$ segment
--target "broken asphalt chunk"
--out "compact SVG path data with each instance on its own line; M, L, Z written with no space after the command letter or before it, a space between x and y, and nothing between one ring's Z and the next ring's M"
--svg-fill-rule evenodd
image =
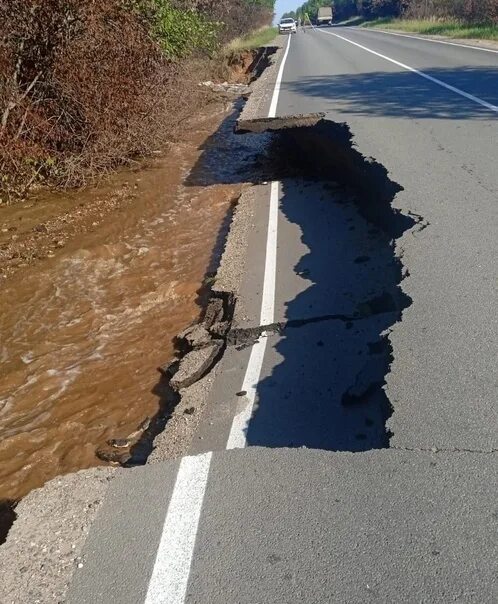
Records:
M180 362L178 370L171 379L170 384L173 389L177 391L190 386L203 377L211 368L215 362L220 351L223 345L223 341L213 340L207 345L201 348L194 349L186 355Z

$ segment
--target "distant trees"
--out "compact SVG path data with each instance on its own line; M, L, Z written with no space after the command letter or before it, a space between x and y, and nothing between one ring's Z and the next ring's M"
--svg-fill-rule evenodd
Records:
M404 0L357 0L356 3L358 14L368 18L376 18L390 16L399 16L403 9Z
M312 20L316 19L318 12L318 8L326 6L330 6L334 3L330 1L318 0L308 0L295 11L295 18L303 18L306 13Z
M312 20L316 18L319 7L333 5L334 9L335 20L344 20L355 15L362 16L369 19L384 17L391 17L405 16L409 18L430 19L438 19L449 18L469 22L484 23L489 22L498 24L498 0L331 0L308 0L297 9L285 15L295 18L302 17L306 12Z
M306 13L312 20L316 19L319 8L332 5L334 9L335 20L343 20L355 15L362 15L368 18L377 16L398 15L400 12L400 0L308 0L294 11L285 14L284 16L295 18L303 17Z
M467 22L484 23L489 22L494 23L498 23L498 0L407 0L405 3L405 15L408 17L425 19L432 18L452 18Z
M291 18L295 20L297 19L297 15L296 11L291 11L284 13L282 16L282 18Z

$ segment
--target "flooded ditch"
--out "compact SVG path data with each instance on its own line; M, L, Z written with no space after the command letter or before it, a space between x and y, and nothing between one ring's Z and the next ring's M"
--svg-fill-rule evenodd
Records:
M355 190L353 205L374 229L371 234L391 268L377 278L389 303L376 310L377 299L357 299L359 311L344 319L349 330L356 321L387 315L382 329L375 325L362 346L372 348L375 359L363 366L351 383L345 384L341 404L361 415L360 403L378 406L384 425L392 410L383 389L392 356L386 333L411 302L402 292L403 267L394 252L394 240L417 223L416 217L402 215L391 207L400 186L389 180L386 168L356 150L349 128L314 115L270 134L267 122L257 125L251 136L233 134L241 106L225 100L190 122L184 139L146 169L122 172L109 180L107 205L100 202L101 189L43 199L29 207L2 208L0 246L10 237L21 245L28 232L36 232L43 244L37 258L20 256L6 274L0 295L2 374L0 378L0 499L13 502L55 476L106 463L98 459L95 452L135 438L139 457L151 452L151 434L140 437L148 418L154 418L153 438L168 420L169 379L156 372L175 356L174 337L198 318L210 292L209 284L220 259L234 204L249 183L293 178L340 183ZM235 330L224 343L241 344L255 336ZM383 431L375 447L388 446L389 434ZM300 327L291 323L274 328Z
M258 154L257 140L241 142L232 132L238 111L228 102L213 106L189 124L184 139L145 170L121 172L102 189L43 198L37 203L1 208L2 237L21 239L34 230L49 241L36 261L18 261L15 272L4 277L0 294L1 363L0 390L0 500L16 500L58 475L100 464L94 451L109 439L133 433L145 418L158 413L157 368L173 357L173 337L198 317L207 282L222 249L227 214L248 181ZM106 190L123 192L108 212L98 199ZM213 177L213 171L223 172L223 178Z

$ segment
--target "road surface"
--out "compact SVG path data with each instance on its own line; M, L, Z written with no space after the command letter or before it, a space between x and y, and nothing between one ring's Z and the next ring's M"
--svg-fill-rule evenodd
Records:
M86 545L83 565L72 584L69 602L169 603L402 602L495 602L498 598L496 579L497 390L498 178L497 161L498 53L355 29L329 28L295 35L278 67L281 76L265 108L266 116L325 112L328 119L349 124L357 150L384 166L399 189L392 206L408 218L405 230L394 242L359 213L349 189L289 178L255 187L245 272L235 317L240 339L225 351L192 451L193 457L134 470L114 481Z

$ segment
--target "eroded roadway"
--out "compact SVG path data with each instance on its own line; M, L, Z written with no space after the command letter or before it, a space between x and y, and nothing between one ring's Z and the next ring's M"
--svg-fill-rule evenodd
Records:
M293 179L255 187L245 275L240 288L236 324L250 335L252 328L271 327L226 350L192 452L200 455L132 470L114 481L86 544L82 569L78 570L68 599L72 602L166 603L405 602L495 602L498 598L496 582L497 390L497 265L498 189L497 152L498 54L354 29L331 28L292 37L276 109L277 115L324 111L331 120L348 122L359 152L376 158L402 188L393 201L396 209L418 216L396 241L396 256L389 239L357 212L349 191L322 183ZM392 362L386 366L385 331L392 345ZM410 275L400 283L400 270ZM279 331L270 326L289 323Z

